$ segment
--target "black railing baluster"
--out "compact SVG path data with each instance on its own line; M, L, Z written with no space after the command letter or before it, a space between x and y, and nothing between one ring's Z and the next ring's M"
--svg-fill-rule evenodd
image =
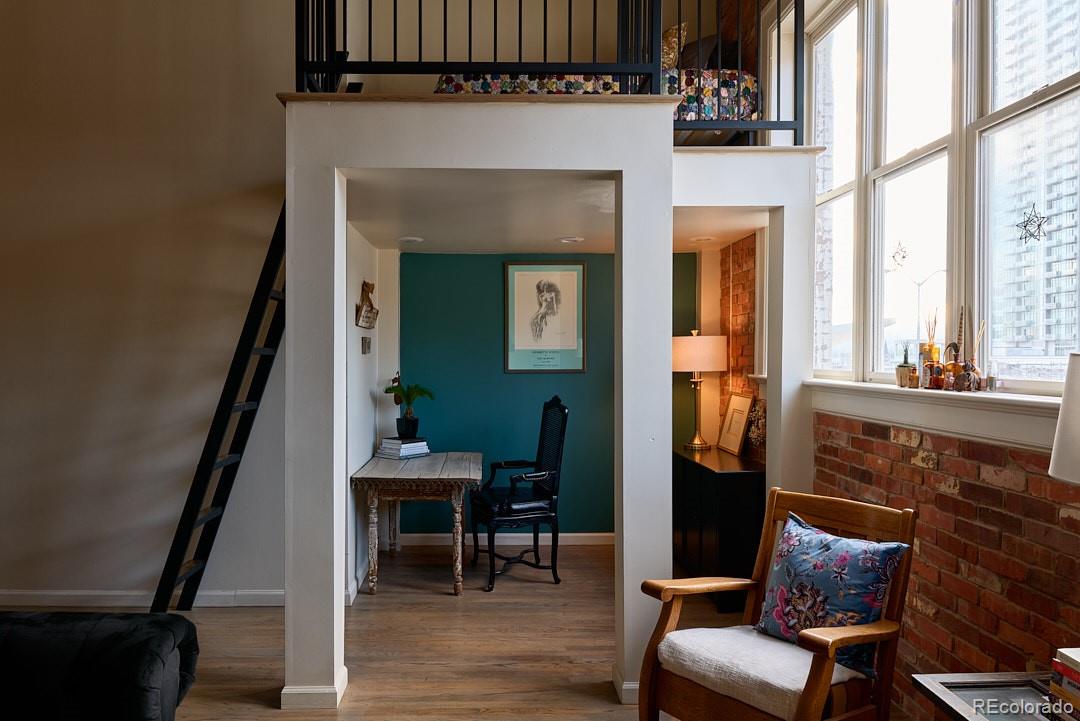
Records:
M719 83L719 70L723 68L724 64L722 55L723 53L722 14L722 2L725 0L716 0L716 15L715 19L717 43L716 49L717 55L718 83Z
M423 0L417 0L418 8L418 48L417 53L418 61L422 62L423 50Z
M805 10L803 0L795 0L794 7L794 20L795 32L793 52L795 56L794 61L793 116L796 126L794 132L794 145L803 145L805 141L804 132L804 111L803 102L805 89L804 64L805 18L804 14Z
M448 59L448 0L443 0L443 60L445 63Z
M396 63L398 59L398 0L393 0L393 59Z
M473 0L468 0L468 61L471 63L473 59Z
M677 4L677 36L678 36L676 69L679 75L678 86L681 90L682 49L684 44L683 19L682 8L683 0L676 0Z
M341 30L342 38L341 50L348 50L348 41L347 30L348 26L347 17L347 12L348 0L342 0L342 7L341 14L342 22L341 21L342 32Z
M743 80L742 71L743 67L742 48L742 4L743 0L738 0L736 19L736 26L737 40L736 44L737 56L737 73L735 81L735 100L733 119L741 119L740 113L741 107L741 92Z
M522 62L523 32L523 9L522 0L518 0L518 61Z
M543 50L542 55L544 64L548 62L548 0L543 0Z
M493 62L498 62L498 0L492 0L493 4Z
M767 68L764 59L763 26L763 21L761 4L761 0L756 0L756 13L755 17L756 27L757 57L757 65L755 73L755 115L761 118L762 110L762 82Z
M652 84L651 94L659 94L663 92L662 86L662 62L661 53L663 29L662 8L662 0L652 0L651 31L652 35L650 61L653 67Z
M294 51L296 60L295 65L295 88L296 92L303 92L305 88L303 79L305 56L305 49L306 41L305 37L304 19L303 15L306 9L304 0L297 0L295 8L295 46Z
M368 60L369 62L373 60L373 6L374 0L367 0L368 16L367 38L368 48Z
M704 113L704 100L702 96L703 65L702 60L702 17L701 12L702 0L697 0L696 37L697 35L696 51L697 67L695 72L696 78L696 83L698 108L697 119L703 119Z
M573 0L567 0L567 63L573 62L572 57L572 36L573 14Z
M598 4L598 0L593 0L592 27L592 60L595 64L597 60L597 24L598 12L597 8Z

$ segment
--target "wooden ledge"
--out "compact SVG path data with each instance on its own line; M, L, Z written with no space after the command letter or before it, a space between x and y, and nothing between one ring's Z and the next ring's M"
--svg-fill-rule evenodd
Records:
M288 92L275 95L283 105L299 102L342 103L398 102L413 103L531 103L571 104L580 103L597 104L652 104L673 106L681 102L682 97L649 94L621 95L519 94L502 94L496 95L474 94L434 94L418 95L394 94L330 93L304 93Z

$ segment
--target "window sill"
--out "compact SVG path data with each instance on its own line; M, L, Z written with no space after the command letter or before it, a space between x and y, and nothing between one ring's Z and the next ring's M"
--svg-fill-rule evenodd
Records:
M824 379L812 379L804 383L812 391L812 406L816 410L1000 444L1045 450L1051 448L1061 399L1054 397L1001 393L961 393L920 389L906 389L887 384Z

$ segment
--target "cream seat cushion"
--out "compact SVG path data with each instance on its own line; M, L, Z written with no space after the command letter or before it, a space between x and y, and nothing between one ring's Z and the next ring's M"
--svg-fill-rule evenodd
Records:
M759 633L749 625L724 628L697 628L673 631L657 646L661 667L676 675L686 678L720 694L731 697L775 716L792 721L811 667L813 653L794 644ZM863 674L838 664L834 668L832 680L833 685L866 678Z

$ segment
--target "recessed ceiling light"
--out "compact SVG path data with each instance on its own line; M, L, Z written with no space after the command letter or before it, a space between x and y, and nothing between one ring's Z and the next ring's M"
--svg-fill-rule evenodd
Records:
M398 239L398 242L402 244L417 244L425 242L424 238L416 236L403 236Z
M557 238L557 242L565 244L578 244L583 242L584 238L580 236L564 236Z
M704 243L716 240L715 236L698 236L690 238L690 242L695 243Z

